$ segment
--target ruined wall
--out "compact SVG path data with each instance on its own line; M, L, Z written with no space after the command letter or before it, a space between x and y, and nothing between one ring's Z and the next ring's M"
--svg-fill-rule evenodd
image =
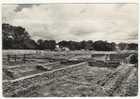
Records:
M53 82L57 77L60 77L70 73L71 71L75 71L81 68L82 68L88 64L85 62L82 63L77 64L73 65L72 65L68 67L63 68L51 71L41 73L33 75L26 77L13 80L3 82L3 95L7 97L16 96L21 96L19 95L25 96L29 93L27 92L31 92L35 90L39 88L45 84ZM31 90L32 90L32 91L28 91Z
M95 67L93 66L98 67L114 67L115 68L120 65L120 62L115 61L117 62L111 61L107 62L101 61L93 61L95 60L91 61L88 62L89 66L91 66Z

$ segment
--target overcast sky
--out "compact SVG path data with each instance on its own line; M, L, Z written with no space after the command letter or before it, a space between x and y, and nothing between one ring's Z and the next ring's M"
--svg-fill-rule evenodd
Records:
M20 5L10 5L6 4L2 6L2 21L9 24L17 26L21 26L25 28L29 33L32 37L32 38L36 40L41 38L42 39L53 39L58 41L63 40L74 40L78 41L83 40L105 40L117 42L137 42L138 38L138 9L138 5L134 4L53 4L31 5Z

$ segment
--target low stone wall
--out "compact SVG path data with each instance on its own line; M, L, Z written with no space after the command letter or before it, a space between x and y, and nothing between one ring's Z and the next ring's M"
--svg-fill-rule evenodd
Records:
M104 87L104 91L105 91L104 95L109 96L115 96L114 92L120 87L123 81L127 79L130 74L130 73L133 69L135 67L131 66L122 65L120 66L119 66L115 72L111 75L110 74L109 78L105 83L103 87Z
M77 64L83 61L79 60L63 60L62 59L61 64L68 65Z
M131 71L128 76L128 78L123 80L122 83L113 94L115 96L137 96L138 92L138 73L137 68L133 67L131 70Z
M61 62L51 62L53 63L40 64L36 64L32 65L34 64L29 64L21 66L20 65L16 66L13 66L9 67L11 66L3 68L3 70L4 74L12 79L16 79L20 77L24 76L25 73L33 72L36 71L37 68L36 67L38 66L51 67L52 69L61 64L59 63Z
M102 61L89 61L88 64L89 66L93 66L94 68L94 66L99 67L114 67L115 68L120 65L120 62L114 61L110 61L106 62Z
M74 65L71 65L71 66L59 69L58 69L51 71L41 73L29 76L20 78L18 79L6 81L3 82L3 93L5 97L17 96L25 96L27 91L28 92L29 92L28 89L36 89L36 87L38 88L39 86L43 86L45 84L49 82L49 81L54 79L54 80L58 77L60 77L70 73L71 71L75 71L79 69L85 67L83 66L89 65L85 62L77 64ZM24 92L24 95L23 94L19 95L19 93L21 93Z

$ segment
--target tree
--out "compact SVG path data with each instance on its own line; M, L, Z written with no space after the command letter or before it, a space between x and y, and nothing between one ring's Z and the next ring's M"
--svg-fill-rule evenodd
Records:
M128 43L128 50L138 50L138 44L134 43L130 43L129 45Z
M93 41L89 40L87 41L86 41L85 45L85 49L88 50L93 50Z
M118 46L120 50L126 50L128 45L127 43L119 43Z
M82 42L74 41L61 41L57 44L61 47L66 47L70 49L71 50L79 50L83 49L88 50L93 50L93 41L89 40L90 41L80 41Z
M131 64L135 64L138 63L138 55L137 54L133 54L130 58L130 62Z
M85 42L84 40L80 42L81 48L82 49L86 49L85 45L86 47L86 40Z
M3 49L35 49L36 47L35 41L33 41L30 37L29 33L25 30L26 29L20 26L11 26L13 25L3 23L2 26L2 35L3 45Z
M39 39L37 42L38 49L43 50L47 49L50 50L55 50L56 46L56 41L54 40L45 40Z
M37 48L41 50L45 49L44 48L44 41L42 39L38 39L40 40L37 40Z
M99 51L111 51L115 50L115 43L111 42L113 43L109 43L106 41L98 40L100 41L96 41L93 43L94 49L94 50Z
M63 40L63 41L58 42L58 44L60 48L64 47L68 47L68 41Z
M51 50L55 50L56 46L56 41L54 40L45 40L44 43L44 48L47 49Z

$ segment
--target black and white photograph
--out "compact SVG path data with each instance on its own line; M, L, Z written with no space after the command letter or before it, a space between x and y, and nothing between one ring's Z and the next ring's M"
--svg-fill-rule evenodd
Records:
M136 97L138 94L138 3L31 3L27 4L9 3L4 3L1 5L2 11L2 73L2 93L3 97L131 97Z

